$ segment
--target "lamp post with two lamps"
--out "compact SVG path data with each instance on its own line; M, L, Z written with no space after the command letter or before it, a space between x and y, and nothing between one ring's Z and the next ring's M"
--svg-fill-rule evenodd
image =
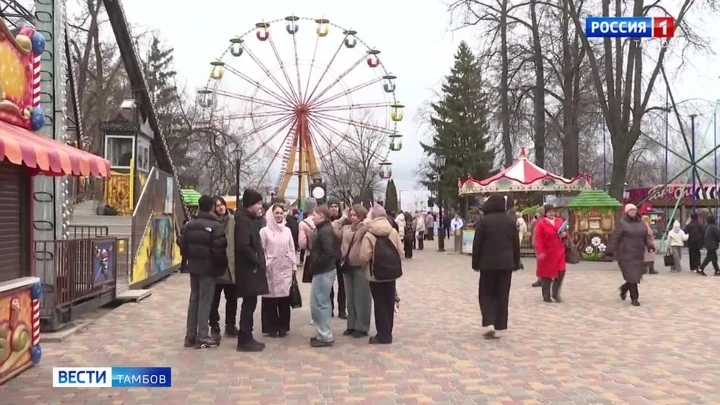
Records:
M439 229L442 229L443 217L443 209L442 186L443 174L446 162L446 157L441 154L435 154L435 163L436 169L438 173L438 205L439 215L438 217ZM444 243L444 237L438 237L438 252L445 252Z
M236 202L236 208L240 206L240 163L242 159L243 154L243 150L241 148L237 148L233 150L231 156L235 163L235 168Z

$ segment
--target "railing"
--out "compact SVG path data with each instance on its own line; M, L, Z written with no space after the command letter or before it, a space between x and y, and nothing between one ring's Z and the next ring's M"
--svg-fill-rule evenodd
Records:
M70 239L81 239L108 237L109 231L108 226L84 225L69 225L68 230L70 233Z
M34 244L35 272L43 280L47 280L43 285L43 294L41 300L41 321L52 330L64 323L70 322L75 314L72 310L96 297L105 297L109 301L115 298L116 277L128 272L129 261L128 239L112 238L104 238L36 241ZM91 310L107 302L84 306ZM54 284L46 283L53 280Z

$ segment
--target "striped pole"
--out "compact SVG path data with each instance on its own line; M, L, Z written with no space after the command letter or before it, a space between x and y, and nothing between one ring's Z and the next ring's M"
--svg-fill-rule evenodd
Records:
M41 96L41 69L42 53L40 53L35 55L33 62L33 99L32 106L37 108L40 104Z
M42 356L41 346L39 345L40 341L40 299L42 292L42 286L40 282L36 282L31 288L32 310L31 323L32 321L32 340L31 357L33 364L38 364Z

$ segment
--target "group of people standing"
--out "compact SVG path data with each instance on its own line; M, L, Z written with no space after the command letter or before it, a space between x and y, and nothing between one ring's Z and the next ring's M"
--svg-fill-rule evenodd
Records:
M338 317L348 319L344 335L359 338L369 336L371 309L374 303L376 334L368 339L371 344L392 344L392 334L397 297L396 281L402 274L403 243L394 220L378 204L368 210L359 204L340 212L340 201L330 200L327 205L305 207L306 217L299 222L297 210L287 212L283 204L272 204L263 212L262 195L251 189L245 189L241 203L233 215L221 197L201 196L198 204L199 214L183 227L179 239L185 271L190 273L190 293L185 340L185 346L201 349L218 346L221 340L219 306L221 296L225 294L225 336L237 337L237 351L263 351L265 344L254 339L254 314L261 296L262 333L270 338L287 337L291 322L291 290L296 282L299 249L305 249L302 282L311 283L310 312L317 335L309 341L312 347L331 347L334 342L330 321L334 314L334 282L338 279ZM237 299L241 299L239 327L235 327Z

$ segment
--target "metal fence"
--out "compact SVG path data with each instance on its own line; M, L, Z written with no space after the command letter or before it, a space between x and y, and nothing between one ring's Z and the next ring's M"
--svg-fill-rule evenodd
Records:
M70 239L83 239L92 238L107 237L109 233L109 229L108 226L96 225L69 225L68 230L70 234Z
M116 278L122 274L127 274L129 262L128 239L106 238L35 241L33 254L36 264L36 274L43 280L53 281L54 284L44 283L41 301L41 327L46 330L56 330L80 315L98 308L115 299Z

